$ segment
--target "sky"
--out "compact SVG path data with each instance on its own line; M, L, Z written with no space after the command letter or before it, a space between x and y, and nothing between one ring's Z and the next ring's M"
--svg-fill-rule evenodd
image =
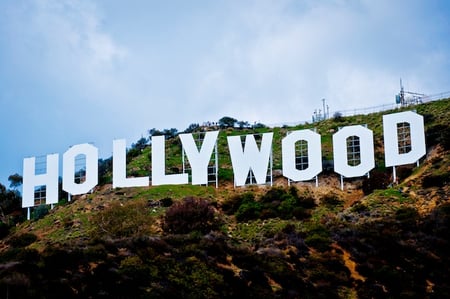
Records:
M371 107L395 102L401 77L406 90L428 94L450 91L450 2L445 0L331 0L327 1L299 0L220 0L214 1L90 0L2 0L0 4L0 183L9 187L8 175L22 172L23 158L58 153L62 164L62 155L71 145L91 143L98 147L101 159L111 157L113 139L126 139L128 147L141 137L147 137L149 129L177 128L181 132L191 124L218 120L225 115L252 123L276 124L308 121L316 109L322 108L322 99L326 99L331 111Z

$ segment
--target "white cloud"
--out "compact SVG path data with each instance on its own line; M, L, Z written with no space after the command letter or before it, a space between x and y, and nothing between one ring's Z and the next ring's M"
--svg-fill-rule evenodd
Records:
M33 80L40 81L54 82L56 87L64 86L69 92L94 92L100 88L105 88L113 82L116 70L127 56L127 51L125 47L119 44L102 28L101 19L93 2L65 0L60 1L50 0L37 0L23 2L11 9L10 18L10 33L12 37L10 47L17 64L23 72L34 74Z
M366 1L358 2L344 1L324 2L310 1L296 11L291 10L297 3L293 1L276 2L266 1L261 5L257 4L239 8L239 12L231 16L233 25L225 36L220 39L211 55L205 58L202 65L195 95L201 98L213 98L218 96L222 101L226 101L227 113L234 111L242 117L254 117L259 113L259 118L277 122L296 119L308 119L315 108L321 108L321 98L327 98L332 110L342 110L357 107L375 106L392 102L399 88L398 81L400 77L411 79L418 91L435 86L427 77L442 69L449 57L449 53L437 52L427 43L436 36L427 36L427 32L433 32L434 24L425 23L421 14L422 4L393 3L389 1Z
M320 100L326 97L333 110L341 110L357 104L364 106L392 100L392 85L397 86L399 77L417 85L417 91L438 85L425 75L437 70L437 63L448 60L449 54L437 48L430 55L423 21L415 21L422 7L415 2L408 6L388 1L331 1L327 2L307 1L254 1L228 7L227 13L222 15L215 10L216 22L212 28L202 30L202 35L198 33L198 29L210 25L211 17L196 13L195 27L190 28L182 22L159 24L159 29L167 27L169 32L184 34L179 37L155 31L150 27L128 27L128 31L141 32L133 36L134 43L124 44L117 41L131 40L113 36L107 25L115 21L105 14L104 8L87 1L63 1L37 0L26 5L27 22L19 26L35 52L30 55L31 65L45 76L42 80L55 82L56 88L66 88L80 94L79 98L85 98L108 106L111 112L135 114L139 120L147 115L157 122L165 124L164 118L173 118L174 111L165 117L153 110L169 111L174 107L181 112L174 125L209 119L226 114L250 120L257 118L267 122L276 122L309 119L313 111L320 106ZM191 20L175 12L171 20ZM210 41L201 47L199 38ZM135 24L145 24L143 18ZM149 19L155 16L149 11ZM134 15L132 10L125 15ZM416 32L411 38L410 31ZM160 11L171 11L165 8Z

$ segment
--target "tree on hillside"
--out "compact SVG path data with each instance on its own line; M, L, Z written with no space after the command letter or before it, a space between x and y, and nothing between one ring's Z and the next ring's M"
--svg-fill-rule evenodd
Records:
M10 188L16 188L23 184L23 177L17 173L16 173L12 175L11 174L8 178L9 183L10 181Z
M165 139L170 139L176 137L178 134L178 130L175 128L160 130L154 128L149 130L148 131L149 135L152 136L160 136L164 135L165 137Z
M238 121L237 123L240 129L247 128L251 125L247 122L249 121Z
M98 179L100 184L103 184L111 182L111 176L107 174L111 174L112 172L112 157L110 157L106 159L99 159L98 162Z
M21 211L21 198L20 193L16 190L7 190L4 185L0 184L0 223L5 223L6 225L10 225L10 218L8 215L15 211ZM11 222L15 223L15 219Z
M153 129L149 129L148 132L149 136L158 136L163 135L161 134L163 133L155 128L151 128Z
M144 137L141 137L141 138L131 145L131 147L136 149L138 150L142 150L146 147L148 143L148 139Z
M237 119L231 117L225 116L226 117L222 117L219 121L219 124L220 128L224 128L235 127L233 126L237 123Z
M343 119L343 114L340 112L338 111L334 113L333 117L335 121L342 121Z
M259 123L254 124L253 127L254 129L263 128L267 128L267 126L265 124L261 123L257 122Z
M178 134L178 130L176 128L172 128L170 129L164 129L163 132L167 140L168 139L175 138Z
M184 130L184 133L190 133L194 132L200 128L199 124L197 123L193 123L189 125L189 127Z

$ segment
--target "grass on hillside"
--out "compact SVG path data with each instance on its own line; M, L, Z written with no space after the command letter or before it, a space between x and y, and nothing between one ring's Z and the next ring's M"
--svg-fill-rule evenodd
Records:
M218 145L219 169L231 169L231 164L230 155L228 149L227 136L253 134L259 134L269 132L273 133L272 153L273 157L273 169L281 169L281 139L285 137L288 131L308 129L314 130L321 135L322 151L323 160L333 160L333 155L332 136L341 127L353 125L367 125L367 128L373 131L375 151L375 163L378 168L383 169L384 165L382 116L386 114L409 110L414 110L425 117L425 128L427 132L427 142L430 143L431 138L443 133L441 128L448 128L448 121L450 118L450 99L447 99L438 101L422 104L412 107L408 107L364 115L359 115L344 117L340 117L336 119L332 118L316 123L309 123L291 127L287 126L279 128L237 129L230 128L220 131L218 139ZM166 173L180 173L182 168L181 148L181 144L178 137L166 141ZM151 171L151 145L143 150L141 154L131 160L127 167L129 175L141 176L148 175ZM230 175L225 175L221 178L226 178L231 179Z

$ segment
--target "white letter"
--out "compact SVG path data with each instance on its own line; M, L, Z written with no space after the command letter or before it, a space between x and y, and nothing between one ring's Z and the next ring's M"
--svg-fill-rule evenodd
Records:
M207 132L205 135L200 151L199 151L195 142L193 138L192 134L179 134L184 150L185 151L192 169L192 185L208 184L208 166L217 138L219 131L214 131L212 132Z
M310 180L322 171L321 142L321 136L318 134L310 130L300 130L292 132L282 139L282 167L284 176L294 181L299 181ZM302 140L307 141L308 166L306 169L300 170L296 168L296 158L295 153L296 149L295 146L296 142Z
M425 155L426 151L424 129L424 123L423 116L410 111L406 111L393 114L383 115L384 146L385 148L385 167L402 165L414 163ZM410 137L411 145L411 150L406 153L399 153L399 143L397 131L397 124L404 122L409 124Z
M24 159L23 170L23 195L22 206L23 208L30 207L34 207L34 197L35 187L45 185L46 187L46 204L58 203L58 154L52 154L46 156L46 173L37 175L35 173L35 157L27 158Z
M188 184L188 174L186 173L166 175L165 172L165 136L152 136L152 185L177 184Z
M88 144L79 144L72 147L63 154L63 189L67 192L73 195L83 194L88 192L97 185L98 181L98 150L95 146ZM85 172L86 180L82 183L75 183L74 179L75 169L75 158L79 155L85 155L86 173Z
M241 138L240 136L231 136L227 137L228 141L230 154L234 173L235 186L241 186L245 185L246 178L250 170L252 171L258 184L264 184L266 181L267 171L271 150L273 133L264 133L262 137L261 147L261 151L258 150L257 144L253 135L247 135L245 141L244 149L242 149Z
M360 125L346 126L333 135L333 145L334 167L334 171L346 177L354 177L363 176L375 167L374 158L373 133L371 130ZM355 166L348 165L347 138L351 136L357 136L360 140L359 144L360 152L359 151L360 164Z
M126 142L123 138L119 140L114 140L113 143L113 188L124 187L143 187L149 185L149 177L127 178L126 175Z

